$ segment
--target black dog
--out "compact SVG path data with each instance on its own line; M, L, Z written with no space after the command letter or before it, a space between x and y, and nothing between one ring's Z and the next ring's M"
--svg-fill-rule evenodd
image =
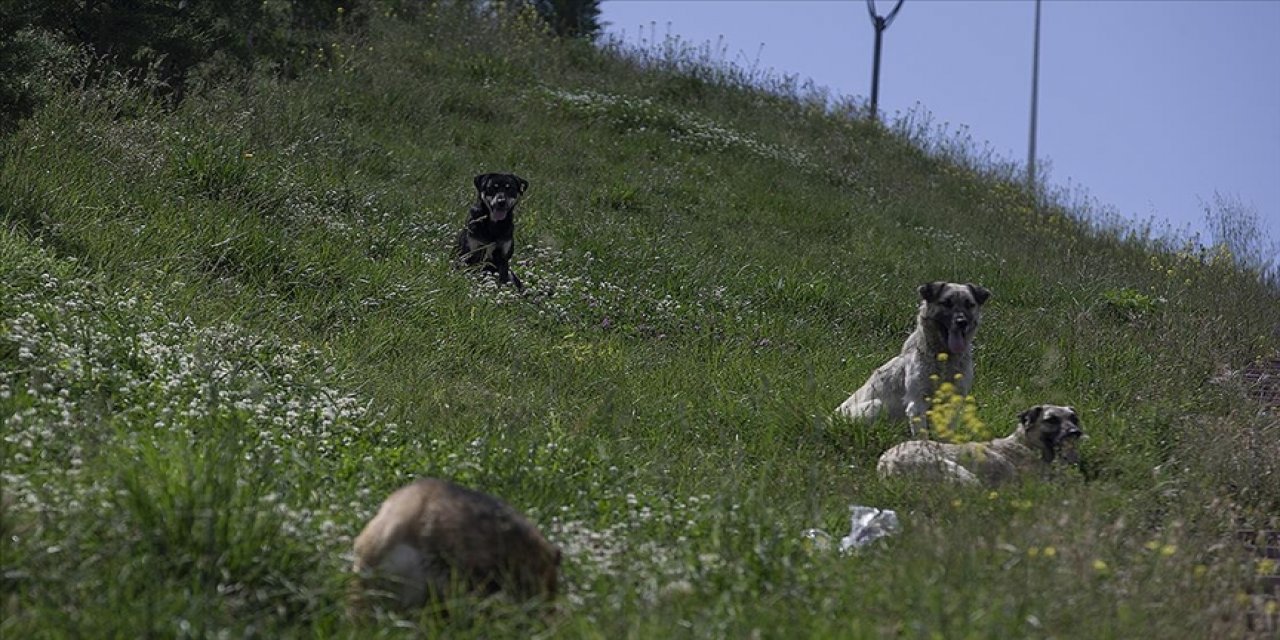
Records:
M474 179L478 200L469 210L469 219L465 227L458 235L456 249L459 264L471 266L481 264L484 271L497 274L499 283L513 283L519 290L523 290L523 284L510 269L510 261L514 251L513 231L515 207L520 197L528 187L528 181L513 174L487 173L478 175Z

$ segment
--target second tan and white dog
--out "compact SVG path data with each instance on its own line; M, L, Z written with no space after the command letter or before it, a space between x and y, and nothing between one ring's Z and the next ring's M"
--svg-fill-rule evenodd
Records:
M920 434L928 407L927 398L936 384L929 377L936 374L939 380L953 383L960 394L967 395L973 383L974 369L972 342L981 319L981 307L992 296L990 291L978 285L936 281L922 285L917 289L921 299L915 328L905 341L900 354L874 371L864 385L837 408L837 413L858 421L872 421L881 417L894 421L908 421L913 436ZM945 361L939 359L940 354L946 354Z
M969 485L992 485L1007 481L1038 468L1044 468L1057 459L1070 465L1078 462L1077 445L1083 434L1078 415L1072 406L1038 405L1020 413L1018 427L1008 436L986 442L957 444L918 440L905 442L891 448L880 457L876 470L882 476L908 475L956 482Z

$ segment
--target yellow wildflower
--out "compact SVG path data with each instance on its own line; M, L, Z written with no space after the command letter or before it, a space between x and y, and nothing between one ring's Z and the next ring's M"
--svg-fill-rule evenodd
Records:
M925 413L932 432L941 440L955 442L966 442L990 439L990 434L984 423L978 418L976 399L971 396L962 395L954 383L949 381L940 383L933 395L929 397L930 409Z
M1052 546L1048 546L1044 548L1043 553L1045 557L1052 558L1056 556L1056 548Z
M1277 567L1277 562L1272 559L1268 558L1259 561L1256 567L1256 571L1258 575L1263 576L1270 575L1274 573Z
M1171 556L1175 553L1177 549L1176 545L1170 544L1166 544L1161 547L1160 552L1161 555L1167 557Z
M1107 572L1109 568L1107 564L1104 560L1100 559L1095 559L1092 564L1094 570L1101 573Z

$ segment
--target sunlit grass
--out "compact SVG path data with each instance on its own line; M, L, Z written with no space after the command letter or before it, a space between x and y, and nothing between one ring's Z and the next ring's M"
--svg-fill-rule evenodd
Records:
M486 27L440 10L415 25L383 20L360 46L344 41L294 83L253 75L238 86L212 87L169 112L121 88L109 95L67 92L4 142L0 184L0 460L4 482L0 631L7 637L185 635L435 635L965 637L1238 637L1258 564L1238 553L1234 529L1276 527L1276 425L1229 384L1206 381L1280 348L1277 295L1215 254L1177 253L1088 229L1066 211L1038 214L1018 186L892 132L773 94L710 83L544 39L526 22ZM566 552L561 615L545 625L482 602L450 618L380 619L353 630L342 614L349 541L385 494L416 475L439 475L497 494L526 512ZM1089 434L1082 469L989 492L876 478L877 456L906 433L896 425L858 426L831 419L831 410L897 350L915 317L915 286L938 278L978 282L995 291L977 338L975 391L966 399L938 379L931 420L956 441L1009 433L1022 409L1043 402L1075 405ZM516 264L526 295L450 268L447 249L468 204L475 172L514 170L532 182L519 214ZM897 510L903 533L849 556L816 552L800 534L810 527L844 535L850 503Z

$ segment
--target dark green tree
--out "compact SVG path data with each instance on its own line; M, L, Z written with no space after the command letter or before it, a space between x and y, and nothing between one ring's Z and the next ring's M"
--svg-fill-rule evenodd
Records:
M117 0L0 0L0 15L8 17L0 26L0 34L7 42L16 30L32 28L54 34L68 44L84 47L92 56L111 66L133 72L146 73L179 98L190 70L217 55L246 67L258 58L278 60L308 41L308 34L336 28L339 22L352 23L364 0ZM0 50L0 61L19 54Z
M19 36L20 32L29 22L29 16L22 11L16 10L12 12L0 11L0 133L4 133L13 128L18 120L29 114L34 104L34 100L31 91L24 86L24 78L36 65L36 51L29 41Z
M568 38L582 38L592 41L599 35L604 25L600 20L600 0L530 0L539 14L550 26L557 36Z

